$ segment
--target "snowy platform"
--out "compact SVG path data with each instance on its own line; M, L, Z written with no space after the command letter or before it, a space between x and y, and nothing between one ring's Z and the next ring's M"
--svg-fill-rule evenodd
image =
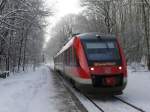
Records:
M53 74L51 72L47 66L44 66L39 68L36 72L22 73L16 74L11 76L6 79L0 79L0 112L80 112L80 111L73 100L71 96L64 86L62 85L60 80Z

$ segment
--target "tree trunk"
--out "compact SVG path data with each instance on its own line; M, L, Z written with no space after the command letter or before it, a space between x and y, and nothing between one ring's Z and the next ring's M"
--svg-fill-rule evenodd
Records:
M22 33L21 38L20 44L19 53L18 66L18 71L20 71L21 61L22 54L22 50L24 38L24 33L22 28L21 35Z
M149 71L150 69L150 51L149 38L149 15L148 15L146 13L146 8L148 8L147 11L148 9L148 14L149 14L149 8L147 7L146 6L144 0L142 0L143 5L142 3L143 15L143 19L144 25L145 37L146 47L147 51L146 49L147 53L146 52L147 60L147 65Z

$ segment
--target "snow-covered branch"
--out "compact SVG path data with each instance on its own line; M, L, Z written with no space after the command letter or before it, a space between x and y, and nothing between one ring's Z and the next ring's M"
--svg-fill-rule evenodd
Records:
M44 40L43 35L44 37L44 27L43 25L45 20L44 19L47 15L48 14L43 5L43 1L39 0L1 0L0 5L0 55L5 55L5 58L1 59L0 64L2 64L6 63L5 70L14 70L14 67L18 67L18 72L22 67L24 71L24 69L26 64L30 63L30 64L34 63L35 64L40 62L41 60L41 54L43 46Z

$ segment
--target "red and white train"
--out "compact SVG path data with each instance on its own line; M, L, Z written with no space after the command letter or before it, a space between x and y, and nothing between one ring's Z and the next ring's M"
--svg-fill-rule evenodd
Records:
M89 91L95 91L106 92L116 94L121 94L127 83L127 70L125 56L116 36L108 35L103 35L93 32L95 33L87 33L81 34L74 36L71 40L67 42L63 48L58 52L54 58L54 65L55 70L59 71L70 79L71 79L75 86L82 90Z

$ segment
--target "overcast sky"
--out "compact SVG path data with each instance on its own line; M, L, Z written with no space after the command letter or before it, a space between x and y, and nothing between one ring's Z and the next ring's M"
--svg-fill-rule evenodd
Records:
M51 29L61 18L62 17L68 14L76 14L80 12L81 12L82 8L80 6L80 0L46 0L46 3L48 7L52 7L54 12L54 16L49 18L48 19L49 24L50 23L48 28L47 29L47 33L46 35L47 41L50 37L50 31Z

